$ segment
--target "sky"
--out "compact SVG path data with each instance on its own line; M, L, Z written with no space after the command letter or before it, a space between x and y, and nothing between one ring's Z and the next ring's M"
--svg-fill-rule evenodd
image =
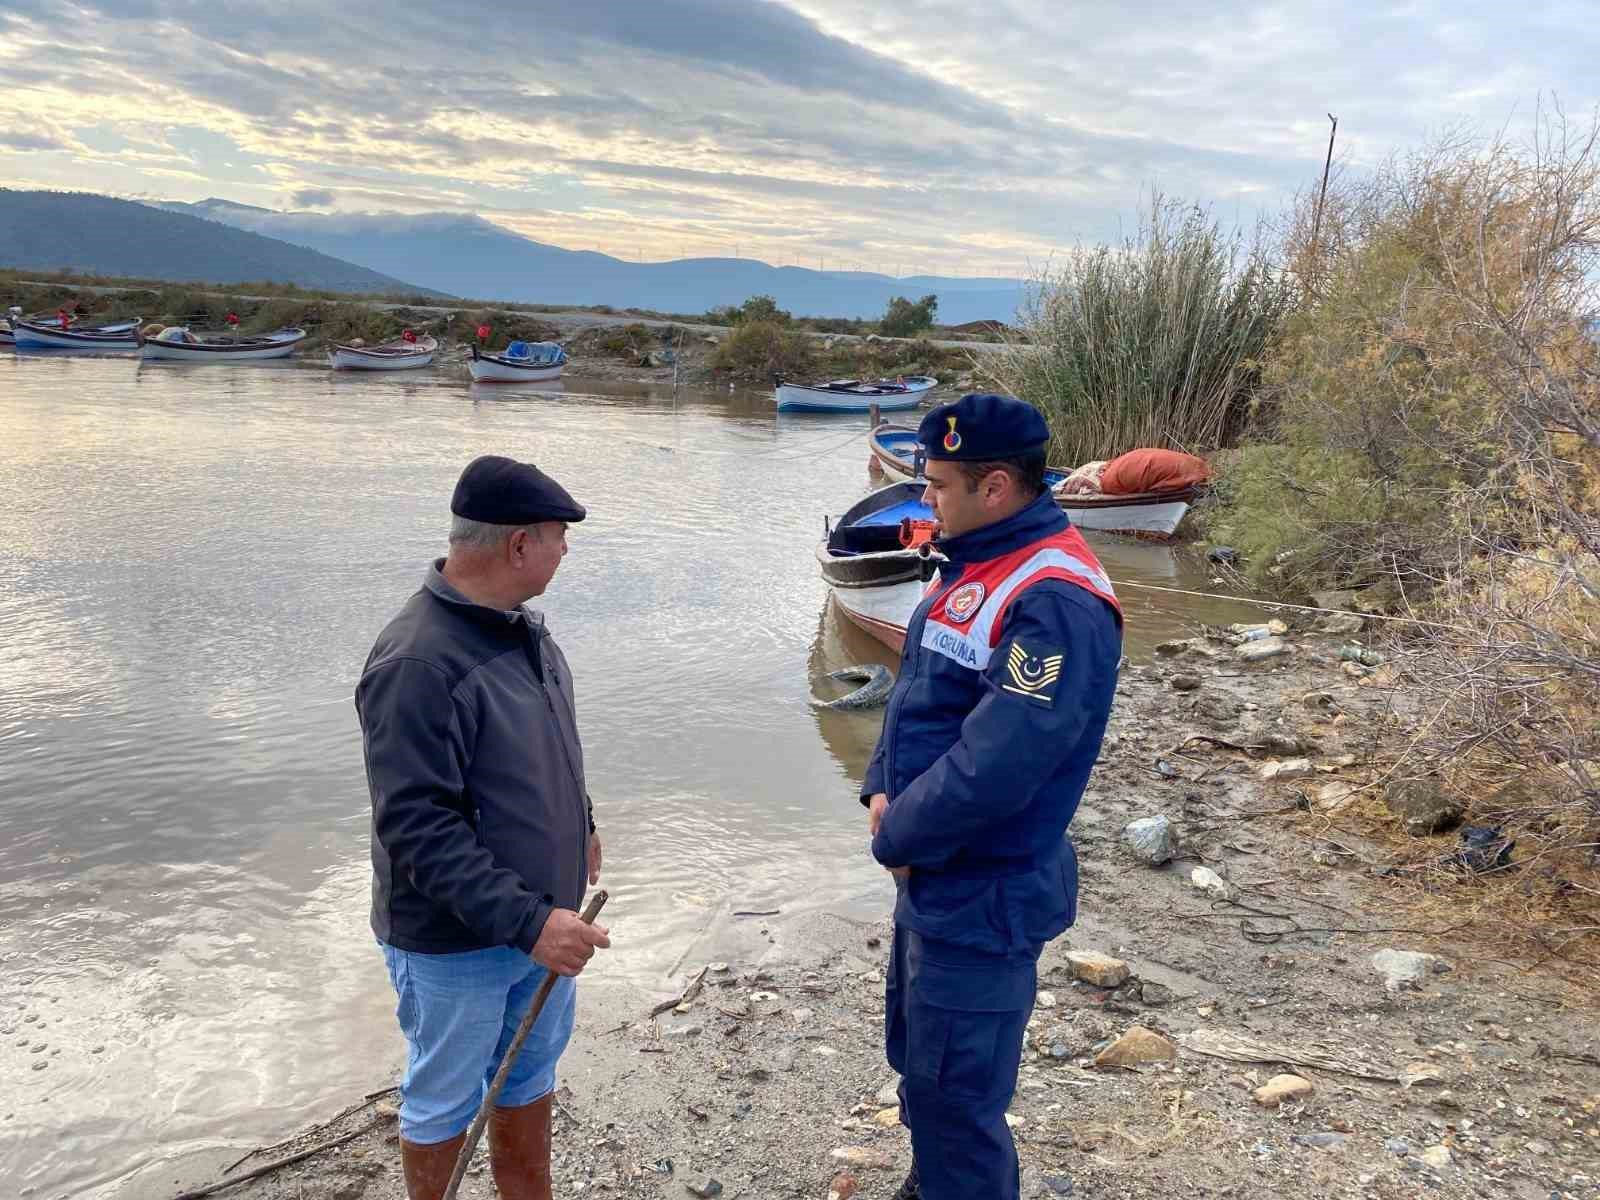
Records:
M8 0L0 10L0 186L89 190L136 198L195 200L213 196L266 207L334 212L473 212L543 242L646 260L712 255L895 274L1028 275L1070 246L1118 238L1153 192L1209 207L1221 220L1248 225L1319 181L1332 112L1337 116L1340 167L1360 172L1458 126L1526 133L1542 104L1587 120L1596 106L1600 29L1591 4L1454 2L1269 4L1224 0L1114 4L1037 0L603 0L490 4L332 0Z

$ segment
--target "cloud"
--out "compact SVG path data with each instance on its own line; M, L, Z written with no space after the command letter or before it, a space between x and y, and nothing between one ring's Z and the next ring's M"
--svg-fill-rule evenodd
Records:
M330 188L305 188L294 191L289 198L291 206L295 208L333 208L336 202L336 193Z
M1340 114L1340 157L1355 170L1464 119L1492 128L1548 90L1583 112L1597 95L1591 69L1600 34L1572 0L1506 12L1477 0L1410 0L1406 5L1151 1L1132 10L1051 0L909 0L866 6L855 0L537 0L505 13L438 0L330 5L302 0L12 0L0 14L0 127L47 139L36 113L67 114L80 144L9 148L57 151L40 170L67 186L231 197L251 204L395 211L477 211L551 241L627 253L759 253L778 260L843 252L884 260L919 258L924 269L993 273L1080 239L1114 238L1151 187L1248 221L1318 176L1329 110ZM152 126L178 116L193 132L151 148ZM105 27L89 45L73 31Z

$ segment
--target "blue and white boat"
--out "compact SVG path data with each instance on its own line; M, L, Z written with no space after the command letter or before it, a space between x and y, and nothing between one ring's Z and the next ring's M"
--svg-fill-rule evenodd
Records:
M786 384L780 376L776 382L777 408L779 412L869 412L874 405L881 411L899 411L918 407L926 393L936 386L937 379L925 376L911 376L873 381L843 379L815 385Z
M17 349L61 349L131 351L137 349L140 319L88 326L69 321L65 324L58 318L28 318L12 316L11 331Z
M488 382L541 382L559 379L563 366L570 360L560 344L549 342L528 342L512 341L505 351L497 354L481 350L474 344L468 365L472 380Z

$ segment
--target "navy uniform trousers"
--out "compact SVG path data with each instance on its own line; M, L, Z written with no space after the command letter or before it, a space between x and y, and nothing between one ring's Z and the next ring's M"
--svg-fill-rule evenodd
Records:
M1035 999L1038 946L1028 955L1008 958L931 941L897 922L886 990L886 1039L889 1064L900 1074L901 1120L910 1130L923 1200L1018 1200L1020 1192L1018 1158L1005 1114L1014 1093L1026 1027Z

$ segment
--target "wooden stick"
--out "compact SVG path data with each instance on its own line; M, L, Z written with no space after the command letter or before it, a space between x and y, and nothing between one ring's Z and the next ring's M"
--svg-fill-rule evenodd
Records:
M389 1118L379 1117L368 1124L331 1141L322 1143L297 1153L261 1166L239 1175L225 1179L198 1189L186 1191L176 1196L173 1200L199 1200L236 1185L274 1172L356 1139L385 1123Z
M531 1031L555 984L558 975L553 971L548 971L505 1054L463 1143L452 1176L441 1200L454 1200L496 1101L504 1086L515 1060ZM580 918L585 924L592 924L609 897L605 890L600 890L591 899Z

